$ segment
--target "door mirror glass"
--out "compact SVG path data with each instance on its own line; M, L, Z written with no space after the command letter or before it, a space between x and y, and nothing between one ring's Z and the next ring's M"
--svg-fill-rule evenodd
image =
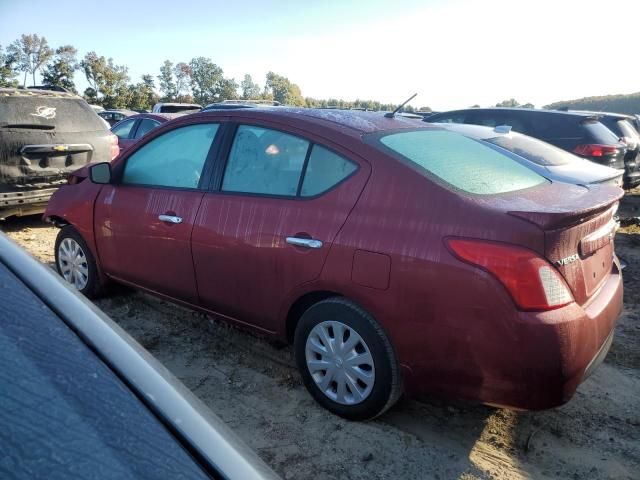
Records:
M104 163L99 163L90 167L89 172L90 179L93 183L100 184L109 184L111 181L111 164L106 162L102 162Z

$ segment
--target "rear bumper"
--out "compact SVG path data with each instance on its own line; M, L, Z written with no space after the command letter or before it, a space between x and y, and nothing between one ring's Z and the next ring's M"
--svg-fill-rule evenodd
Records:
M560 406L571 399L580 383L590 375L604 359L610 348L614 328L623 306L623 287L619 264L616 258L609 277L587 304L581 306L574 303L562 308L546 312L521 312L515 310L510 318L501 318L494 324L488 322L477 331L484 332L481 339L474 333L464 333L467 337L450 358L438 358L438 362L449 363L448 372L434 371L434 364L419 363L404 365L405 381L409 395L420 396L436 392L451 396L460 397L496 406L525 410L540 410Z
M0 220L12 216L16 216L40 213L44 211L47 203L57 188L44 188L40 189L28 189L22 190L0 191Z

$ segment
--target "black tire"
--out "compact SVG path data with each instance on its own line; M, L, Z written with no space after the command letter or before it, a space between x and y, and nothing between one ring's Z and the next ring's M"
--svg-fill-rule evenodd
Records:
M94 298L100 295L103 290L98 273L97 265L94 257L83 238L73 226L67 225L60 230L57 236L55 244L55 257L56 269L64 280L61 266L61 262L59 253L60 245L67 238L74 240L82 250L86 259L86 264L88 272L86 285L81 289L77 289L72 283L71 285L88 298Z
M302 316L296 328L294 342L296 362L306 388L318 403L331 412L349 420L368 420L380 415L396 403L402 393L402 382L399 365L393 348L386 334L374 318L354 302L341 297L333 297L314 304ZM314 380L307 365L305 352L307 340L314 327L324 321L338 321L352 329L364 340L372 356L375 369L375 381L370 393L361 403L346 405L333 400L323 393Z

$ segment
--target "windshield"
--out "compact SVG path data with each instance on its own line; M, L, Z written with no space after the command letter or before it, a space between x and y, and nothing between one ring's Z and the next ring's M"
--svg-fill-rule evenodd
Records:
M485 139L484 141L501 147L530 161L539 165L546 166L552 166L565 165L575 161L575 156L563 150L541 141L526 136L516 135L506 135Z
M457 133L443 130L429 130L428 129L387 134L380 137L376 143L384 150L409 161L429 176L434 176L459 190L469 193L483 195L504 193L532 187L546 182L544 178L516 161L508 155L480 141L474 140Z

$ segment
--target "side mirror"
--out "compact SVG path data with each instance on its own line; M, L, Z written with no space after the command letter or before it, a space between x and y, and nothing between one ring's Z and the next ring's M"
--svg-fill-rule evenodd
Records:
M103 162L92 166L89 169L89 177L92 182L98 184L107 184L111 183L112 176L111 171L111 164L107 162Z

